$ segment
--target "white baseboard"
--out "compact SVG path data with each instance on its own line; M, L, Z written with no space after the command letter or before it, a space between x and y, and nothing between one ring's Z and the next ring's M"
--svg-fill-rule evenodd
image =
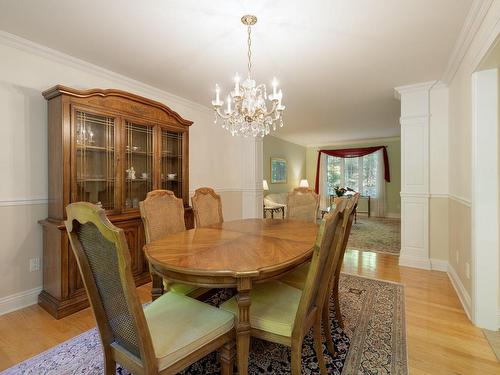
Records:
M1 298L0 299L0 315L1 315L23 308L37 303L38 299L38 296L42 290L42 287L37 287L32 289Z
M452 265L448 263L448 274L452 284L456 292L463 307L465 312L470 320L472 321L471 316L471 298L462 283L458 275Z
M432 270L439 271L448 272L448 261L439 259L435 259L431 258L430 261Z
M401 254L399 258L399 265L402 266L410 267L428 270L431 270L431 263L430 259L426 258L414 257L406 255L406 256Z
M386 213L385 217L387 218L391 218L400 219L401 217L400 213Z

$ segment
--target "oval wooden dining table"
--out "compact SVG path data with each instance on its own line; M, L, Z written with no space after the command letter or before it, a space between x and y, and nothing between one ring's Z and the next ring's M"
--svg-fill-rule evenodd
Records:
M169 235L148 244L143 248L153 273L169 280L212 288L237 288L238 293L237 298L239 312L236 318L236 345L238 374L247 374L250 338L250 292L253 284L281 276L310 259L318 228L317 224L291 220L253 219L247 219L226 222L208 227L193 229ZM162 288L162 282L153 285L153 294L160 295L157 288Z

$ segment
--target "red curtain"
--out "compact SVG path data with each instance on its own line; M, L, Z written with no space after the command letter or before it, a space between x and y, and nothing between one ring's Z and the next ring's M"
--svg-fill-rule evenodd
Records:
M319 150L318 154L316 176L315 185L315 189L316 193L319 193L319 177L321 154L323 153L330 156L345 158L352 158L364 156L375 152L381 149L383 150L384 168L384 173L385 181L390 182L390 178L389 161L386 146L373 146L375 147L353 148L349 149L329 150Z

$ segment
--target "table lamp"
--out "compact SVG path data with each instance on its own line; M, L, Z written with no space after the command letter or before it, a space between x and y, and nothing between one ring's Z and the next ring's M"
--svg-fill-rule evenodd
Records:
M299 185L299 187L303 188L307 188L309 187L308 180L306 179L301 179Z
M268 185L267 180L264 179L263 182L263 189L264 191L268 191L269 190L269 186Z

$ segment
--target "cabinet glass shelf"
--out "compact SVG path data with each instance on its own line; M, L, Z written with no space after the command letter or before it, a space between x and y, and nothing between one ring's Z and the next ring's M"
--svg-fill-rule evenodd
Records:
M76 111L76 177L77 201L88 201L92 203L101 202L103 208L110 210L115 209L115 187L114 183L115 179L115 118L103 115L98 115L81 111Z

